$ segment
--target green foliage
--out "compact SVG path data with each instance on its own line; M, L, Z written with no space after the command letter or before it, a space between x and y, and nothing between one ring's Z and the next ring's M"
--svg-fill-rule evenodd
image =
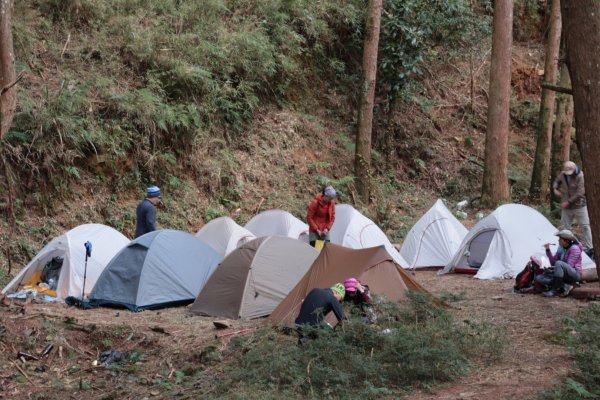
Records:
M218 393L225 396L232 395L256 398L274 391L289 397L344 398L348 387L352 387L352 396L370 398L376 395L390 395L409 390L413 386L453 380L467 372L472 358L483 354L485 358L495 350L501 336L493 327L474 324L469 325L457 323L444 309L433 305L427 295L411 294L409 302L403 306L379 300L375 304L378 310L380 326L369 326L353 318L333 332L314 328L315 339L300 347L296 345L295 338L281 338L277 331L265 328L250 339L241 337L232 340L230 350L232 359L217 389Z
M513 25L513 34L515 42L531 40L532 37L539 37L544 34L546 28L543 23L545 19L544 14L549 11L550 5L551 2L541 2L537 0L514 0Z
M536 128L538 123L539 113L539 102L526 98L519 101L520 100L515 99L511 103L510 112L511 120L520 128Z
M311 96L315 83L351 78L354 70L347 66L358 52L364 5L359 0L316 2L305 0L211 0L199 2L172 0L36 0L31 2L18 2L15 23L15 50L21 71L32 66L31 82L21 88L13 126L7 137L9 158L16 168L51 190L62 190L87 175L89 157L101 157L108 169L102 171L101 179L120 179L123 172L119 165L126 163L134 184L160 177L167 179L174 176L180 159L190 153L196 141L210 135L231 141L241 134L261 104L281 104ZM224 202L238 202L237 195L226 194Z
M598 333L600 329L600 305L593 304L581 311L575 319L565 319L564 324L564 332L570 352L574 360L572 372L562 385L558 385L551 389L540 393L538 397L543 400L558 399L564 400L579 399L591 399L600 397L600 344L598 340Z
M468 49L490 31L490 17L478 15L467 0L392 0L384 2L384 11L382 16L379 58L379 84L389 88L389 92L392 102L405 87L410 80L421 73L424 61L430 57L440 58L444 52L438 52L437 48L444 47L448 53L445 57L455 55Z

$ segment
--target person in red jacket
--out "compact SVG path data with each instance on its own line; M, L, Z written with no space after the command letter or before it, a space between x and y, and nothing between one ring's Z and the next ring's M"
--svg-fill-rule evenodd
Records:
M319 192L307 207L307 222L309 226L309 244L314 247L317 240L330 241L329 233L335 221L335 204L336 190L331 186L326 186L320 194Z

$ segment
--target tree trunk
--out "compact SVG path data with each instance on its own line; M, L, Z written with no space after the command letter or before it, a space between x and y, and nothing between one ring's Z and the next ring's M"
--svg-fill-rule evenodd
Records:
M597 75L600 64L600 1L594 0L563 0L562 6L567 62L572 82L575 118L577 129L578 147L580 148L585 176L586 198L594 200L588 202L588 208L593 238L600 238L600 202L596 200L600 198L600 160L597 156L597 151L600 147L600 80ZM600 263L596 264L600 276Z
M565 94L558 94L556 116L553 130L551 174L551 179L560 173L564 162L570 159L571 126L572 124L572 96ZM571 87L571 82L566 64L563 64L561 68L559 86L564 87Z
M359 112L358 131L356 139L355 162L355 174L357 178L357 189L362 200L366 203L369 201L370 192L371 166L371 143L374 99L376 79L378 48L380 25L382 6L382 0L369 0L368 7L368 13L363 53L363 80L361 94L361 100Z
M16 88L14 85L7 90L5 89L14 83L16 78L13 46L12 29L12 21L14 6L13 0L0 0L0 96L0 139L4 136L11 126L16 106Z
M537 201L547 197L549 193L550 171L551 147L552 132L556 93L552 90L542 89L540 109L537 133L537 142L534 165L532 175L529 193L530 200ZM560 46L561 25L560 0L552 0L549 28L546 50L545 63L544 81L554 85L557 79L558 61Z
M561 131L562 149L562 153L561 158L565 160L569 160L571 152L571 145L573 140L573 136L575 132L573 127L574 113L574 104L572 94L566 98L565 115L560 127ZM571 84L568 68L566 72L569 84Z
M508 157L509 109L511 74L511 60L512 38L513 4L512 0L496 0L494 8L492 43L488 108L487 128L485 150L485 161L482 188L482 205L494 208L500 203L509 199L508 175L507 171Z

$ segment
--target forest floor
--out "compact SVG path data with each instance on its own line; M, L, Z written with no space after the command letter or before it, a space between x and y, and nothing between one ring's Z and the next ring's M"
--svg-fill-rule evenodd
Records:
M184 379L193 379L194 371L221 370L220 362L207 364L210 352L224 349L232 336L215 336L251 328L242 334L252 336L252 329L263 321L230 321L230 328L218 331L213 324L214 318L201 317L190 314L188 307L184 307L137 313L106 308L83 310L61 304L27 303L5 299L0 309L0 399L63 399L67 398L110 399L174 398L201 395L210 399L210 393L203 392L203 383L183 384ZM411 400L434 399L534 399L540 390L547 389L565 377L571 364L566 348L555 337L563 317L572 317L589 303L571 298L548 299L537 295L512 294L512 280L476 280L467 275L453 274L438 276L435 271L416 271L415 278L434 295L455 294L458 301L453 302L450 311L458 321L487 321L506 332L508 343L501 359L473 366L469 374L453 382L431 386L428 390L418 389L405 397ZM124 366L114 365L109 368L94 363L104 350L129 351L142 349L137 363ZM48 357L24 362L16 358L19 351L38 354L50 343L55 346Z

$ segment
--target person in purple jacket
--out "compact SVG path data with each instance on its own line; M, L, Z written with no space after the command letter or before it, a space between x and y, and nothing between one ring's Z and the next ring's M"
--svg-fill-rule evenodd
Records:
M553 256L549 248L550 244L546 243L544 246L546 250L546 254L550 261L550 263L553 267L553 274L552 289L544 293L544 296L549 297L559 296L563 297L569 294L574 284L581 280L582 266L582 248L574 234L569 230L562 230L555 234L559 237L559 248Z

